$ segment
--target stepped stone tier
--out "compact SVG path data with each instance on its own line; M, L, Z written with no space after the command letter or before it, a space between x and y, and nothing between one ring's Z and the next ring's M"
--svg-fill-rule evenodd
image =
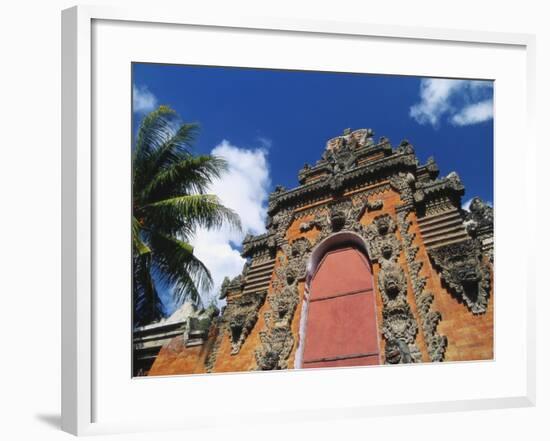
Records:
M346 366L493 359L493 210L476 197L467 211L460 207L465 188L456 172L440 178L438 166L432 158L420 165L410 142L404 140L395 148L383 137L375 141L373 131L368 129L349 130L329 140L320 159L314 165L306 164L298 173L299 186L290 190L278 186L270 196L265 234L245 237L241 254L248 260L239 276L224 281L220 296L228 302L220 314L201 324L201 339L193 339L196 323L189 322L165 340L147 375L187 374L336 366Z

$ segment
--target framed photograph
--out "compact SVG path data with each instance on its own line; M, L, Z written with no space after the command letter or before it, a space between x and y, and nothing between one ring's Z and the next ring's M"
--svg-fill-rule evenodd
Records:
M534 232L519 225L517 213L535 212L533 166L536 151L532 137L534 36L526 35L259 18L193 17L180 10L166 15L144 10L122 11L108 8L76 7L63 11L63 323L62 422L65 431L78 434L223 426L245 414L258 421L320 419L534 405Z

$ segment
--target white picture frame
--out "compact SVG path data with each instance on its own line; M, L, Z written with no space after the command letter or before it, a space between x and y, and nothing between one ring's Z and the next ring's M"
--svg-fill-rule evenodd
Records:
M341 47L368 41L406 44L412 52L447 45L459 48L467 58L478 50L500 54L495 58L515 60L510 69L516 77L502 80L503 93L499 96L499 74L495 74L496 86L495 100L496 256L495 286L500 290L496 313L497 339L495 361L429 366L398 368L399 377L438 378L458 374L466 386L471 371L492 377L496 368L513 383L509 388L497 374L491 387L480 386L478 394L425 394L412 401L405 396L369 402L327 391L331 405L320 403L320 408L296 397L297 408L284 408L276 396L269 406L260 407L244 402L238 412L253 415L256 422L273 421L274 416L285 421L415 413L530 406L535 404L535 301L533 231L522 232L528 240L521 244L507 243L505 238L513 226L507 219L504 193L534 214L536 210L534 196L525 190L535 186L535 175L527 169L535 170L534 113L534 62L535 40L533 35L388 26L359 23L320 22L267 17L193 16L184 8L161 12L143 9L121 10L108 7L77 6L62 12L62 120L62 390L62 429L77 435L147 430L182 429L229 424L234 416L230 414L211 417L211 411L189 409L178 417L166 413L165 407L150 404L151 419L133 418L105 409L106 391L118 383L117 374L107 381L103 362L111 358L114 371L119 354L102 344L106 332L115 337L112 342L126 341L129 351L131 334L125 318L118 322L115 315L105 315L102 304L93 299L99 283L97 257L105 249L100 245L102 232L98 216L107 200L102 197L109 172L101 169L104 159L95 155L93 140L98 138L98 106L104 105L103 98L95 95L98 89L112 90L116 85L106 85L100 70L106 65L98 60L106 43L119 49L129 42L130 27L151 27L157 35L182 29L200 30L206 37L215 32L267 35L274 41L283 40L295 43L301 38L331 38ZM168 396L171 391L184 387L193 400L200 400L200 390L234 393L245 386L252 393L263 388L288 387L293 394L333 381L338 374L351 384L377 371L359 368L308 373L307 378L300 373L248 374L178 378L131 379L129 370L124 380L129 386L113 392L129 402L137 384L141 396ZM498 181L513 164L499 151L508 152L508 141L502 136L505 120L513 115L502 104L507 102L507 81L520 81L512 101L517 105L514 114L525 136L522 140L522 159L517 162L516 185L513 189ZM520 255L517 297L520 329L515 336L497 327L506 320L512 287L506 289L506 255ZM369 73L413 74L430 76L463 76L464 72L449 75L427 64L423 67L391 65ZM292 67L295 63L290 49L288 62L257 59L257 65L271 67ZM497 341L509 337L518 349L518 360L508 361L507 347ZM326 68L354 70L342 60L333 60ZM482 71L470 66L470 77L485 78ZM108 41L116 34L120 35L121 47ZM159 61L166 62L171 55L167 54L159 54ZM106 23L106 32L93 27L99 23ZM121 302L121 308L130 301L130 292ZM117 56L133 58L132 54L119 52ZM228 61L220 57L218 65L227 65ZM130 117L129 99L125 121ZM401 380L395 379L395 388L399 389ZM119 79L123 83L127 77L126 71ZM121 402L115 402L112 408L121 408ZM513 370L505 366L518 362ZM433 60L441 65L446 60Z

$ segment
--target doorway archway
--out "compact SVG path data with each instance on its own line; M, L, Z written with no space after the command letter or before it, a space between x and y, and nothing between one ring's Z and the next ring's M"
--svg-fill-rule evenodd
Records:
M295 367L310 368L371 365L380 363L380 356L374 285L371 267L363 239L352 233L343 232L331 236L316 247L312 254L308 263L308 272L300 328L300 342Z

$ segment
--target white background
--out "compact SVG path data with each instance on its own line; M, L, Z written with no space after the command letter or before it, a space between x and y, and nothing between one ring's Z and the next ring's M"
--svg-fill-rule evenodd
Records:
M0 42L3 66L0 70L1 86L2 156L0 162L1 216L2 246L2 318L0 322L3 346L0 368L1 433L5 439L62 439L70 436L59 432L60 303L60 10L73 4L61 1L26 1L3 8ZM311 4L280 0L267 2L261 6L239 1L215 4L217 13L242 11L243 15L256 15L394 24L537 33L537 103L539 151L538 167L539 201L547 198L543 166L549 155L543 149L543 130L548 120L547 102L550 97L547 82L549 75L550 33L545 19L549 16L534 1L516 2L509 8L499 3L463 0L452 5L426 1L381 3L343 1ZM200 436L204 439L255 439L260 431L263 440L306 437L364 439L373 437L419 439L456 439L489 437L500 439L540 439L549 434L543 417L550 414L548 382L544 375L538 375L538 404L536 408L357 420L277 426L249 426L220 430L210 430L203 434L166 433L162 435L122 435L116 439L180 439L184 436ZM543 319L548 303L542 276L546 270L543 260L538 261L538 372L543 373L548 370L548 321ZM534 220L524 213L520 220L524 228L533 228ZM510 135L518 139L517 155L521 155L521 135L511 127ZM199 12L212 10L213 4L192 5ZM540 246L548 247L548 238L541 235ZM109 4L129 5L133 2L114 1ZM546 207L541 205L539 215L540 220ZM157 0L154 5L168 4Z

